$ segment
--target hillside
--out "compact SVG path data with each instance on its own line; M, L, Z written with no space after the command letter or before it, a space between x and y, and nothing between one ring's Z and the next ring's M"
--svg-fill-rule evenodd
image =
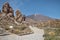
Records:
M39 14L32 14L34 15L27 16L27 17L39 22L41 21L41 22L50 20L54 20L54 19L47 16L46 16Z

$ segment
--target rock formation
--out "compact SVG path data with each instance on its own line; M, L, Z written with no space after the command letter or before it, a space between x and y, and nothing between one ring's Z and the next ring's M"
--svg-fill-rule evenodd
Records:
M4 4L2 8L2 12L7 14L8 12L9 14L9 3L8 2Z
M21 21L25 21L25 16L21 14L21 13L18 9L16 12L16 16L14 16L14 11L11 6L10 6L8 2L6 2L2 7L2 12L0 12L0 19L10 22L14 22L12 23L16 22L14 23L17 24L17 25L21 23L23 22ZM3 22L3 21L2 20L2 22Z
M1 9L0 11L0 18L1 16Z
M16 21L22 23L20 22L25 21L25 17L23 16L19 10L17 10L16 13L15 19Z
M10 6L8 2L6 2L2 7L2 11L0 15L1 16L6 17L7 19L7 17L15 21L16 22L22 23L20 22L25 21L25 16L21 14L21 13L18 9L16 12L16 16L14 16L14 11L11 6Z
M3 13L7 16L14 16L13 12L14 12L11 6L10 6L8 2L7 2L3 5L2 9L2 13Z
M0 28L2 28L12 33L19 35L23 35L31 33L32 33L32 32L28 26L24 23L25 19L25 16L21 14L21 13L18 9L16 12L16 16L14 16L14 11L11 6L10 6L8 2L6 3L2 6L2 12L0 12ZM14 28L10 29L11 25L13 27ZM1 33L2 35L2 32ZM30 33L28 33L28 32L29 32Z

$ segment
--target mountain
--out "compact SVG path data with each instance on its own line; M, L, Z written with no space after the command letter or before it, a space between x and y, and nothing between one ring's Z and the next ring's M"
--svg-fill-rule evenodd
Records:
M33 14L35 15L26 16L29 18L35 21L40 22L51 20L55 20L54 19L47 16L46 16L39 14Z
M26 22L30 25L32 25L38 22L36 22L36 21L30 18L26 17L25 22L26 24Z

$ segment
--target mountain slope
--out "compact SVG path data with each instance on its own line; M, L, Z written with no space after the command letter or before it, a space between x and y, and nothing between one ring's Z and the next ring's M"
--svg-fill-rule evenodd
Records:
M42 21L54 20L54 19L47 16L42 15L38 14L34 14L34 15L27 16L28 18L32 18L31 19L39 22Z

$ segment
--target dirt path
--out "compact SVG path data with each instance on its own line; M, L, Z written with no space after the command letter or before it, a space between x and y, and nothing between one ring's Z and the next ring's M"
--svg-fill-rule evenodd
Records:
M29 26L32 31L33 29L34 33L34 34L27 35L21 36L16 35L14 34L6 36L0 36L0 40L44 40L43 35L44 34L44 30L43 29L39 29L35 27Z

